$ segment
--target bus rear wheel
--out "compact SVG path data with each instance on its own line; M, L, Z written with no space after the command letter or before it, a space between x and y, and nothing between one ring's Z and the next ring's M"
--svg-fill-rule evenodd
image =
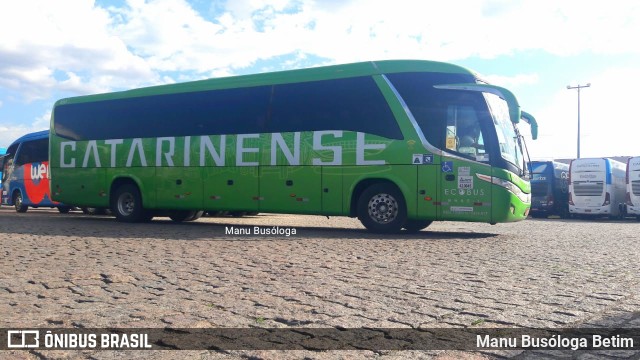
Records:
M20 192L16 192L14 195L13 199L14 205L16 212L20 213L24 213L28 211L28 206L23 204L23 198Z
M204 211L175 211L171 213L169 217L175 222L183 222L194 221L198 219L203 215Z
M407 215L405 201L401 192L395 186L385 183L379 183L369 186L360 196L358 202L358 217L361 222L368 230L379 233L390 233L399 232L406 221Z
M112 211L115 215L118 221L127 222L140 222L145 220L146 213L143 207L140 191L136 185L130 184L124 184L119 186L114 193L112 200Z

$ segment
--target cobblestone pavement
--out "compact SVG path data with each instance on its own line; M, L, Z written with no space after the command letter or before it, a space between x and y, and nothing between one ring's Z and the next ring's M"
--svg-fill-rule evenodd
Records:
M436 223L420 233L385 236L367 233L356 219L263 214L242 218L203 218L193 223L175 224L163 217L146 224L119 224L112 217L66 214L36 209L18 215L10 207L0 207L0 328L56 327L174 327L366 327L389 328L496 327L640 327L640 223L633 221L588 221L549 219L497 225L445 222ZM636 351L490 351L474 353L443 351L199 351L50 351L0 351L0 358L151 358L303 358L366 358L399 359L409 358L470 359L495 358L640 358ZM294 228L297 234L289 236L240 235L226 234L226 229L276 225Z

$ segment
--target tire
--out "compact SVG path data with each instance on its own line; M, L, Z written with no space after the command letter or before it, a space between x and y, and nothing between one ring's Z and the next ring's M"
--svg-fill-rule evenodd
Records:
M184 221L193 221L197 220L204 215L204 211L195 211L192 217L189 218Z
M169 217L175 222L185 222L192 221L196 220L202 216L203 212L204 211L173 211L170 215Z
M433 221L427 220L407 220L403 226L403 227L407 232L414 233L418 232L423 229L427 228L432 222Z
M370 231L378 233L395 233L400 231L407 219L407 215L406 204L402 194L395 186L385 183L377 183L365 189L358 199L357 210L358 217L362 224Z
M543 213L533 212L530 214L532 218L540 219L545 218L547 218L546 214Z
M144 209L140 192L136 185L128 183L129 184L124 184L118 187L114 193L111 202L111 208L113 213L118 221L131 223L145 221L147 213Z
M84 214L91 215L106 215L107 213L107 209L103 208L86 207L81 209Z
M16 192L13 197L14 206L17 213L24 213L28 211L28 206L23 204L23 200L22 196L20 192Z
M70 212L71 208L72 207L64 206L59 206L58 209L59 213L64 214L66 214Z

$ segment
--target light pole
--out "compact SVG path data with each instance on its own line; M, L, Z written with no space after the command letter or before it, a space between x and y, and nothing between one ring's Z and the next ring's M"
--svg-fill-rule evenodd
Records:
M585 88L590 87L590 83L585 84L587 85L567 86L567 89L577 89L578 97L578 121L577 140L577 157L579 160L580 156L580 92L581 88Z

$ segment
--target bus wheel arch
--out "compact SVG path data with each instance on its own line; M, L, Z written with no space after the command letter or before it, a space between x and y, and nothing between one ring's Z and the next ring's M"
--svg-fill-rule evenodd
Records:
M20 213L24 213L28 211L28 206L23 204L23 196L21 192L22 191L17 190L16 189L12 195L12 199L16 212Z
M131 179L125 178L120 178L115 180L111 186L110 208L118 220L124 222L139 222L147 220L147 211L144 209L142 195L139 187L137 183Z
M403 194L396 184L386 180L367 182L360 191L354 191L354 195L357 195L356 212L358 218L368 230L379 233L393 233L398 232L405 224L407 220L407 210L406 201Z

